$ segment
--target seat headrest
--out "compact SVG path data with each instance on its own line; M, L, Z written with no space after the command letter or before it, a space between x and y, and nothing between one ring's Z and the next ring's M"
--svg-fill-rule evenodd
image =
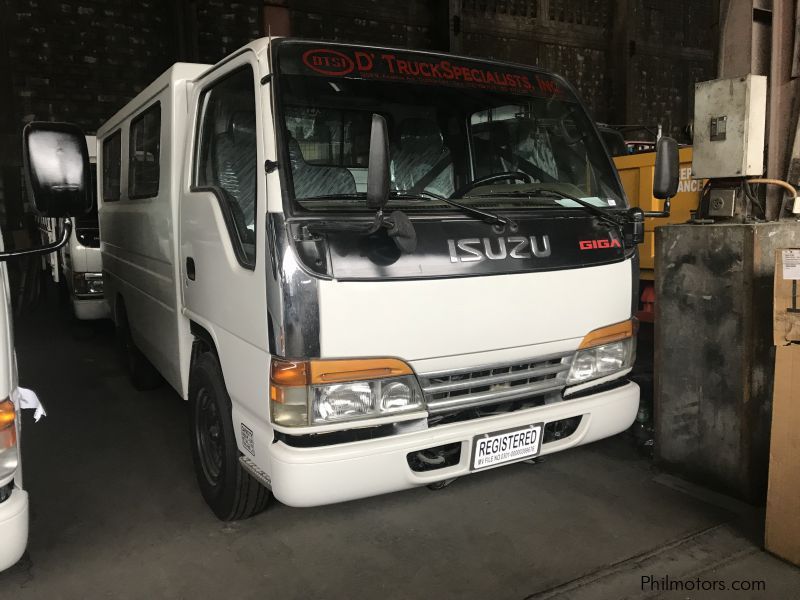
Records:
M436 122L430 119L420 118L407 118L401 122L398 128L398 138L400 147L406 149L421 147L429 148L436 147L441 148L443 144L443 140L441 132Z
M255 112L251 111L239 111L231 114L228 131L233 135L234 139L253 138L256 134Z
M299 142L289 134L288 139L288 149L291 166L293 170L305 165L305 161L302 152Z

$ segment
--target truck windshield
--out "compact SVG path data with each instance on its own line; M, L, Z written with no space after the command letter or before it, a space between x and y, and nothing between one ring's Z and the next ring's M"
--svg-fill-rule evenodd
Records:
M623 207L625 202L608 156L584 108L563 81L549 74L510 65L494 64L427 54L343 46L287 42L278 46L278 101L285 150L290 166L286 173L290 196L302 209L318 211L366 211L365 200L371 119L373 112L386 117L390 140L391 197L388 208L456 210L435 197L459 197L461 203L489 208L577 207L573 201L558 199L558 195L535 195L535 190L548 189L582 198L600 207Z

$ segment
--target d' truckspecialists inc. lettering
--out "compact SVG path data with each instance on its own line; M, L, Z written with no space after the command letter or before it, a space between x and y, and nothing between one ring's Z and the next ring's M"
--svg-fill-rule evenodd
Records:
M284 48L280 71L286 74L312 74L331 77L352 77L366 79L413 81L419 83L434 83L506 91L538 96L557 96L563 100L572 101L571 95L559 80L547 75L503 65L464 60L442 59L419 53L404 53L367 49L356 49L344 46L335 47L291 45Z

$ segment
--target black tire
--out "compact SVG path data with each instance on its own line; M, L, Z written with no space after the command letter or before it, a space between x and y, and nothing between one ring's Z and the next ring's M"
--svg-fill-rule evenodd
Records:
M190 406L190 431L193 461L198 484L205 501L220 520L229 521L244 519L259 513L266 508L271 498L271 493L248 473L239 462L240 455L236 442L231 415L231 403L218 360L213 353L207 352L199 356L195 361L190 372L189 398Z
M163 380L161 376L152 364L142 353L133 341L124 306L123 304L119 309L116 321L116 337L123 363L129 375L130 380L134 388L140 391L156 389L162 384Z

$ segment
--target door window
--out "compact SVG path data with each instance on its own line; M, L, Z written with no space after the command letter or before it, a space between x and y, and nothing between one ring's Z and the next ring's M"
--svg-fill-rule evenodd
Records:
M198 150L196 154L195 187L213 190L220 201L238 258L244 266L252 267L255 262L255 225L257 156L255 108L255 87L251 67L244 67L217 81L204 91L200 101L201 111Z
M132 121L130 127L129 162L129 177L128 192L129 198L144 198L157 196L159 187L160 139L161 127L161 110L160 103L156 103Z
M120 200L121 188L121 131L119 130L105 139L102 144L103 169L102 178L103 193L102 195L104 202L111 202Z

